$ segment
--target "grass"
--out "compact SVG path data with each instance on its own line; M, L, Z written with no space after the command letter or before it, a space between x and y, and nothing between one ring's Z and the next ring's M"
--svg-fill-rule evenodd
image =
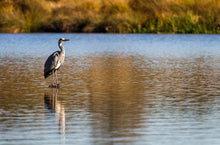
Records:
M79 0L12 0L4 0L0 2L0 32L18 33L21 32L86 32L88 33L92 32L113 33L213 33L217 34L220 33L220 0Z

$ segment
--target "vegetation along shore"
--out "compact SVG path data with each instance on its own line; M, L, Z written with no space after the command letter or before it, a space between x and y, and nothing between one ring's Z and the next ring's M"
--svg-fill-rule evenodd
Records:
M0 0L0 32L5 33L19 33L23 32L27 33L32 32L65 32L70 33L74 32L99 33L201 33L216 34L220 33L220 0Z

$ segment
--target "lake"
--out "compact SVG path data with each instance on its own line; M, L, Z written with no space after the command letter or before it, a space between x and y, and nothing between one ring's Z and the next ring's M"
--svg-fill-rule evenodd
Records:
M184 145L188 144L199 145L220 145L220 139L220 76L220 35L183 35L125 34L55 34L0 34L0 134L0 144L38 144L79 144L83 145L94 144L116 144L159 145ZM48 87L51 83L51 76L45 80L43 76L44 62L50 54L59 49L57 45L58 41L62 36L71 40L62 44L67 52L64 64L58 73L60 88L58 89Z

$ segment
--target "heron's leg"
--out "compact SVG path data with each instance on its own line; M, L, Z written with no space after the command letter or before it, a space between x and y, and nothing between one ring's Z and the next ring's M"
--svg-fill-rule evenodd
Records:
M56 78L56 86L58 83L57 71L55 72Z
M57 83L58 85L58 81L57 72L56 74L57 79Z

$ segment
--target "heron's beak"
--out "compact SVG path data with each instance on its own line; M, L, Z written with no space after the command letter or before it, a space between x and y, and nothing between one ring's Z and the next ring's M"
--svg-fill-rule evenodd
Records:
M62 40L65 41L70 41L70 39L64 39L66 40Z

